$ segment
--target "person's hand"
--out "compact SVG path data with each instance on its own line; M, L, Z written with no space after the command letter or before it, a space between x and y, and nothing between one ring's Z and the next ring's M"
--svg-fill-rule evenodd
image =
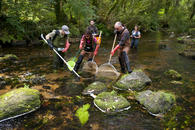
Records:
M117 30L114 30L114 34L117 34Z
M80 45L79 48L81 51L83 49L82 45Z
M52 50L54 47L51 41L52 40L47 40L48 44L49 45Z
M119 43L111 52L112 57L116 51L120 48L120 47Z
M94 53L95 57L98 53L98 51L95 50Z
M69 49L65 48L61 51L64 53Z
M113 56L115 52L114 51L113 49L110 54Z
M69 49L70 45L70 44L67 40L65 47L62 51L63 52L65 52Z

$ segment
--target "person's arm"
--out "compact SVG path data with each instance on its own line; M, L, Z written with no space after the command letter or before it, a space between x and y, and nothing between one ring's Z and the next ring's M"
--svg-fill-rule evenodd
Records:
M119 45L122 46L124 46L126 41L126 40L130 38L129 33L130 32L124 32L124 33L120 41L119 40Z
M98 34L98 30L96 26L94 26L94 30L95 34Z
M69 49L70 45L68 38L68 36L66 41L65 48L61 51L64 52L65 52Z
M138 36L134 38L140 39L141 38L141 34L142 33L138 32Z
M56 34L56 30L53 30L52 32L46 35L46 39L48 43L48 44L52 49L54 47L52 43L52 40L53 38Z
M56 30L53 30L53 31L46 35L46 40L50 40L55 36L56 32Z
M93 39L96 44L96 47L94 53L94 55L97 55L98 54L98 50L100 46L100 45L97 40L98 39L94 38Z
M85 39L84 38L84 34L81 39L79 49L82 50L84 45Z

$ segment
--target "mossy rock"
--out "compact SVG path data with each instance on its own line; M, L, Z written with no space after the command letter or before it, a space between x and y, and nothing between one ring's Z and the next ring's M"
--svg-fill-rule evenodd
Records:
M195 36L195 28L190 28L189 31L189 33Z
M164 73L167 77L168 77L174 80L181 80L182 78L181 74L180 74L176 71L171 69L167 71Z
M41 103L40 98L40 94L38 90L26 88L20 88L11 91L0 96L0 122L3 121L13 118L15 118L31 112L34 111L39 108Z
M140 92L135 96L136 100L140 102L140 104L142 104L150 113L155 114L160 114L165 113L174 105L176 100L175 99L175 95L174 95L170 93L162 92L164 91L153 92L149 90L145 90L147 91Z
M121 79L116 82L115 88L122 90L133 90L137 91L143 89L144 87L152 82L150 78L141 70L134 70L131 74L127 74L122 76Z
M97 82L92 83L89 85L88 86L88 87L84 89L82 93L85 95L89 95L87 94L92 95L96 95L102 92L107 91L107 88L105 84L101 82L97 81Z
M110 92L103 92L97 95L97 96L94 100L94 102L95 106L103 112L110 113L117 112L129 109L130 107L130 103L122 96L116 95L118 94L114 91Z
M15 55L11 54L7 54L2 57L0 57L0 62L12 61L17 60L18 60L18 57Z

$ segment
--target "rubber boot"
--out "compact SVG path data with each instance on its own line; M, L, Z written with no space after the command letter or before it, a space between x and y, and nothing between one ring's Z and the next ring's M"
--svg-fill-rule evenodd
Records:
M121 68L121 72L124 73L125 73L125 68L124 63L122 57L117 58L119 59L120 66Z
M130 67L130 64L129 59L126 53L127 52L122 52L122 55L124 59L125 63L128 73L131 73L132 71Z
M82 63L83 57L83 55L80 55L77 61L75 67L74 65L74 70L77 72L79 68L81 63Z
M89 58L88 61L92 61L92 58Z

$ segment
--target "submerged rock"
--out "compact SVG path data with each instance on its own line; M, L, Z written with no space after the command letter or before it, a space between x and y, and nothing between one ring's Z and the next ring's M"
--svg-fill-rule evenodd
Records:
M195 50L190 49L186 49L184 50L180 52L179 51L179 55L187 57L193 59L195 59Z
M102 92L107 90L107 88L105 84L101 82L97 81L98 82L95 82L91 84L86 88L84 89L82 93L85 95L89 95L88 94L92 96L95 95L96 95Z
M94 102L95 106L103 112L107 112L108 113L117 112L129 109L130 108L130 104L124 97L120 96L117 95L116 92L112 91L113 92L103 92L97 95L97 96L94 100Z
M7 54L2 57L0 57L0 62L13 61L18 59L19 58L15 55L11 54Z
M178 85L183 85L183 82L179 81L171 81L171 84Z
M46 79L44 75L40 76L38 75L34 75L31 73L25 73L25 74L20 76L20 81L24 82L28 82L32 84L39 85L40 85L46 82Z
M147 91L140 92L135 96L136 100L140 102L140 104L144 105L144 106L150 113L155 114L161 114L166 112L174 105L175 101L175 96L172 94L161 91L155 92L150 91L152 90L145 90Z
M6 84L5 78L2 76L0 76L0 89L3 89Z
M41 103L40 98L40 94L38 90L26 88L20 88L11 91L0 96L0 122L13 118L15 118L31 112L34 111L40 107Z
M181 80L182 78L181 74L180 74L176 71L171 69L167 71L164 73L167 77L168 77L174 80Z
M144 88L144 87L152 82L150 78L141 70L134 70L131 74L127 74L122 76L120 80L118 80L115 86L115 88L122 90L140 90Z

